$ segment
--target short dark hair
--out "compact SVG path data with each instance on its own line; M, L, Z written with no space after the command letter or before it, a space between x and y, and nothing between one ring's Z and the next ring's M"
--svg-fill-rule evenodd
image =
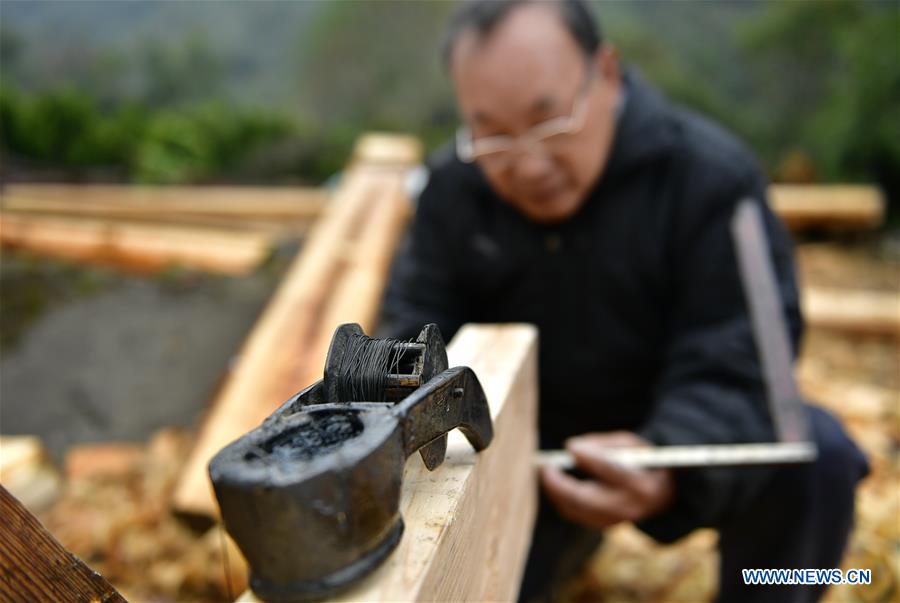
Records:
M555 7L564 25L578 45L587 57L592 57L602 42L601 30L589 5L583 0L463 0L462 5L452 17L445 33L441 48L442 61L446 68L450 67L452 52L455 44L460 35L466 31L473 30L481 36L486 36L516 7L533 3L545 3Z

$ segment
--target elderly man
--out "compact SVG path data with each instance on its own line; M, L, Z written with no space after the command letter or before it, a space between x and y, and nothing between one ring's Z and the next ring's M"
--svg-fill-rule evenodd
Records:
M604 459L603 448L616 445L731 443L773 440L763 382L728 227L737 200L752 196L762 206L785 312L796 349L802 326L789 237L765 204L766 184L752 155L733 137L706 119L670 104L632 71L620 67L615 50L601 39L587 6L579 1L491 0L465 3L449 28L445 57L464 124L453 148L435 155L408 243L398 258L385 301L386 333L408 338L429 322L436 322L448 340L464 322L530 322L540 327L540 446L567 447L575 457L583 478L551 470L542 471L543 497L521 593L522 600L546 599L595 549L603 528L629 520L658 540L668 543L702 526L718 528L722 556L719 601L818 601L824 586L744 586L741 568L838 568L852 523L855 486L868 470L865 459L832 416L812 406L807 409L820 454L816 463L770 468L663 470L627 470Z

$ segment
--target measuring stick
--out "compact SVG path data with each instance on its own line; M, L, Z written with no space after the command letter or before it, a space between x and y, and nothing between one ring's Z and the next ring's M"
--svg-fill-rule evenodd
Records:
M604 457L615 463L630 467L653 468L754 465L794 463L810 462L816 458L816 446L811 442L780 442L744 444L643 447L612 447L604 449ZM535 465L542 467L553 467L564 470L575 468L574 456L566 450L547 450L538 452L535 458Z

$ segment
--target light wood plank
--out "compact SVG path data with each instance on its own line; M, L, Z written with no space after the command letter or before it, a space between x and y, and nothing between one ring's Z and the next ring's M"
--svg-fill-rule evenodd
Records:
M271 243L270 237L259 233L179 226L164 226L125 222L61 217L48 217L6 212L0 214L0 243L6 248L17 249L70 261L114 266L141 273L157 272L174 265L195 269L228 274L244 274L252 270L267 256Z
M417 164L422 158L423 148L419 140L406 136L398 136L392 133L378 132L369 132L362 135L357 142L351 161L353 163L360 161L370 164L394 165L407 166Z
M279 240L301 238L308 230L313 220L302 219L248 218L186 213L130 213L110 211L97 213L62 210L56 212L23 210L17 209L3 209L2 213L53 219L78 219L101 220L111 224L131 224L156 226L193 227L241 233L246 232L263 234Z
M290 219L309 220L317 218L330 197L330 193L325 189L314 187L181 186L30 184L5 185L0 194L0 203L5 209L38 213L95 215L125 217L168 215L174 214L247 219Z
M883 222L885 207L885 200L880 190L873 186L861 185L806 185L776 184L769 187L769 196L772 207L791 229L800 229L809 227L850 228L875 228Z
M804 315L809 326L813 327L859 334L878 334L900 337L900 296L897 292L808 288L802 291L802 300Z

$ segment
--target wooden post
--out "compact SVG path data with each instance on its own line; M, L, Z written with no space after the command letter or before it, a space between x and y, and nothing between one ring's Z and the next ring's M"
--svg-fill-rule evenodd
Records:
M17 499L10 494L4 487L0 486L0 587L0 601L67 601L93 603L125 602L124 598L99 574L91 569L64 548Z
M494 424L494 439L487 449L477 454L457 429L450 433L446 460L433 473L428 471L417 454L410 457L405 468L400 508L406 527L399 545L381 567L335 600L343 602L456 601L515 601L530 544L537 499L536 473L531 461L537 445L537 330L530 325L466 325L448 346L450 366L466 365L473 369L484 387ZM249 591L238 600L251 602L259 600Z
M392 257L412 209L404 188L405 175L422 152L414 138L370 134L359 141L357 153L340 186L243 347L239 361L210 410L175 492L174 507L182 513L214 517L219 514L207 473L207 463L219 449L258 425L292 394L322 377L325 357L334 329L343 322L358 322L371 333Z

